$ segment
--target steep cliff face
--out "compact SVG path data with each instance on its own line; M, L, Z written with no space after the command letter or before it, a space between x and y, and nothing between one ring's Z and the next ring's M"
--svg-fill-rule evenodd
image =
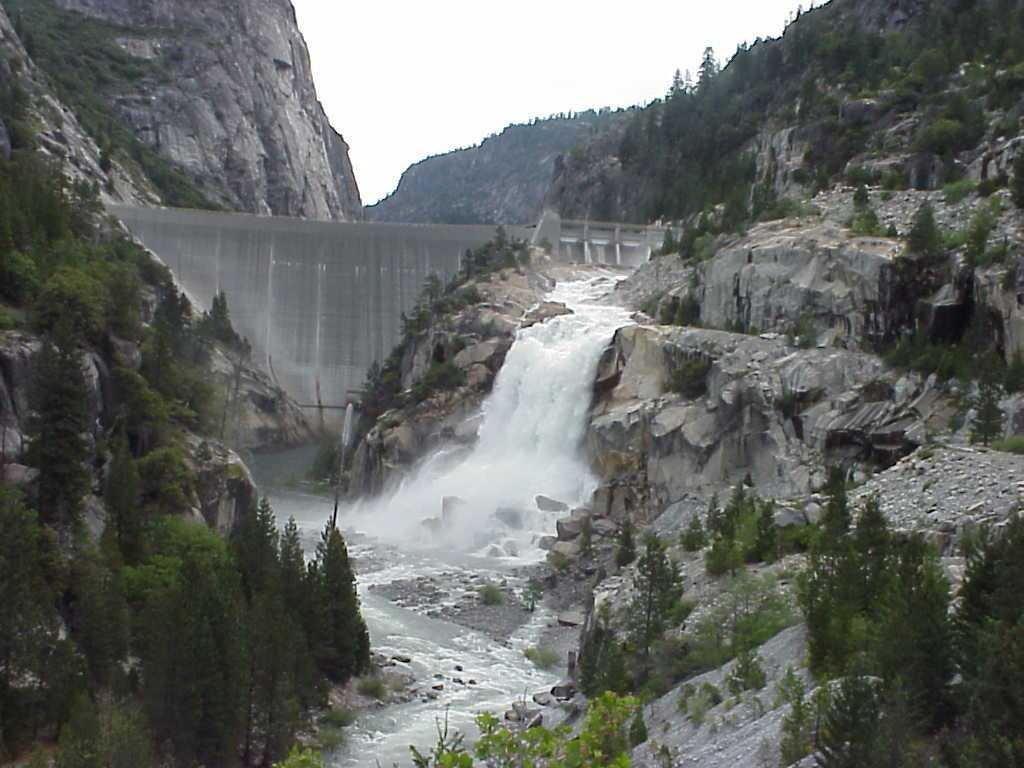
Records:
M253 213L345 220L360 218L362 205L344 139L330 125L314 89L308 53L289 0L233 0L221 3L195 3L178 0L56 0L59 10L80 13L117 27L115 37L105 40L97 36L95 45L115 45L137 63L140 76L127 78L100 94L108 109L133 132L136 138L186 174L211 203ZM8 6L33 10L49 0L21 0Z
M410 167L403 175L395 192L379 203L367 209L367 217L376 221L427 223L536 223L560 157L591 136L626 120L629 113L625 112L581 113L571 118L553 118L528 124L512 125L478 145L426 159Z
M74 111L56 97L45 74L30 57L4 8L0 6L0 91L19 94L19 98L8 98L0 118L0 157L7 159L14 150L32 148L59 163L69 179L95 184L103 189L106 197L122 202L140 203L155 200L155 194L147 184L134 181L115 160L107 172L101 167L102 153L96 143L79 121Z

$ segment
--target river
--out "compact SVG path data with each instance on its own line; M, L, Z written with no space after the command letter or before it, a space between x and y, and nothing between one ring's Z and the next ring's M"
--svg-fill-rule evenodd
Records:
M563 670L540 671L522 655L554 618L543 607L503 640L436 616L439 605L405 607L383 596L378 588L412 579L436 579L446 584L453 599L465 599L465 585L485 580L522 588L522 566L544 559L538 538L553 534L558 513L539 510L534 497L543 494L573 506L586 503L597 483L582 456L581 447L597 361L616 329L630 323L627 311L602 302L618 276L601 272L596 277L559 284L547 298L564 303L574 312L520 331L483 409L477 442L469 453L443 450L428 459L389 497L344 508L339 522L348 533L350 551L357 563L359 592L374 651L389 656L409 657L415 679L432 696L363 713L348 730L346 745L329 756L329 766L411 766L409 745L426 747L434 743L437 723L447 717L450 728L473 735L473 717L481 711L503 712L514 701L550 688ZM310 551L332 510L330 500L284 488L284 479L300 474L313 458L310 449L282 456L258 457L253 463L257 479L265 489L282 524L294 516ZM440 517L444 497L457 500L443 525L424 527L423 520ZM499 507L520 511L514 526L494 516Z

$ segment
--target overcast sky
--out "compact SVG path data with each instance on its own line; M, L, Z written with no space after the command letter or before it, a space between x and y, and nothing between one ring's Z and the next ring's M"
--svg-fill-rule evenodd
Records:
M696 71L705 45L712 45L721 59L729 58L740 42L778 35L799 4L797 0L633 0L629 2L596 0L380 0L293 0L310 50L316 85L329 117L348 142L364 202L370 204L392 192L406 167L428 156L475 144L508 124L559 112L646 103L666 92L675 69Z

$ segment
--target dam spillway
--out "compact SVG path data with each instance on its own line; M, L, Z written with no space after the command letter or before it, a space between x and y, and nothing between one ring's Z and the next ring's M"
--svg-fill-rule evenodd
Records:
M235 329L250 341L256 361L263 363L280 386L301 403L343 406L362 383L369 365L384 358L400 338L402 313L413 308L427 275L436 274L446 281L458 271L464 252L493 238L494 226L342 223L171 209L110 206L110 212L122 220L135 236L169 266L181 288L200 308L208 310L217 291L225 291ZM506 228L510 236L528 239L531 231L520 228Z

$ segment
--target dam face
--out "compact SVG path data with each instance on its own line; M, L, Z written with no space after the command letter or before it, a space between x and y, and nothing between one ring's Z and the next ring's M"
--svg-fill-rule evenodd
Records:
M120 218L140 241L168 265L179 284L197 306L208 310L217 291L225 291L234 328L252 344L255 361L263 363L281 387L301 403L343 406L362 383L369 365L386 357L401 336L401 315L414 306L427 275L434 273L446 281L458 271L463 253L493 238L494 226L415 225L318 222L285 218L175 210L110 206L110 212ZM509 236L529 239L529 230L506 227ZM343 411L331 410L333 423L337 423Z

